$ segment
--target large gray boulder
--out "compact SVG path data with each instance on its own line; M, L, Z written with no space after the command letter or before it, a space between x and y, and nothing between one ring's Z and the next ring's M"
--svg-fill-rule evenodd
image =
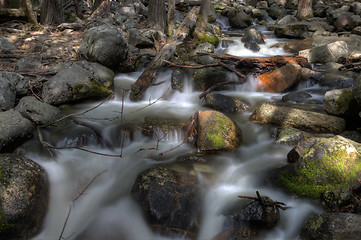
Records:
M319 63L336 62L342 58L346 58L350 53L349 48L347 43L343 41L336 41L336 42L314 47L311 51L311 59L309 59L310 62L315 63Z
M114 27L107 25L103 25L91 28L87 30L82 41L81 41L79 49L79 54L89 61L98 62L103 65L111 68L115 68L127 60L128 49L128 45L121 31Z
M11 151L21 144L27 139L31 137L34 129L34 126L31 121L25 118L17 111L12 109L4 112L0 112L0 152Z
M311 239L328 240L360 239L361 234L361 227L360 229L361 221L361 215L357 214L347 213L323 213L319 214L315 214L309 217L301 230L301 240L307 240Z
M24 117L30 120L36 124L37 125L44 125L49 124L58 119L61 117L61 110L58 108L46 103L40 101L34 97L32 96L28 96L22 98L19 103L16 107L15 109L21 113Z
M49 198L49 184L47 175L44 169L36 163L30 159L13 154L0 154L0 239L29 239L40 231L47 210Z
M108 68L103 66L98 63L93 63L85 61L74 62L70 67L60 70L57 74L44 84L42 93L43 99L46 103L53 104L60 104L88 98L101 98L110 95L112 92L111 88L113 84L114 72Z

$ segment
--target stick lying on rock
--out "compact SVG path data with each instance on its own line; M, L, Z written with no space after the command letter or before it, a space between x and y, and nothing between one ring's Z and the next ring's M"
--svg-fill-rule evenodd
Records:
M272 206L279 208L283 210L285 210L290 207L286 207L286 204L282 202L277 201L273 201L273 200L267 197L261 197L258 191L256 191L257 197L243 196L238 196L238 198L249 199L254 200L259 202L262 207L267 207Z

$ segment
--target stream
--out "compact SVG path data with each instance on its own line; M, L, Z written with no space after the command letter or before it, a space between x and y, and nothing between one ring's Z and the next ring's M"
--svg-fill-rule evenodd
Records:
M92 151L105 154L101 155L75 149L59 150L55 159L30 153L28 157L35 160L48 171L50 184L50 199L49 208L42 232L33 240L72 239L82 240L117 239L131 240L188 239L182 234L165 236L152 231L142 214L140 208L131 197L131 189L138 174L149 168L174 163L177 157L186 153L194 152L194 147L182 143L183 138L182 133L175 131L158 139L146 137L138 129L130 139L127 134L121 134L120 123L142 123L145 117L153 116L166 118L189 119L196 111L208 109L201 105L200 92L193 91L190 76L186 76L184 92L172 91L170 85L171 71L166 71L161 73L157 79L157 83L166 82L149 88L143 101L131 102L126 94L122 96L121 89L129 89L141 73L118 74L115 79L115 97L95 108L100 102L80 103L72 107L71 113L79 113L92 108L93 110L78 116L77 119L90 125L101 134L102 144L94 134L89 134L83 126L74 124L64 130L44 131L44 138L53 139L53 145L71 147L74 140ZM269 133L269 126L256 124L248 121L253 109L262 102L280 100L283 94L272 94L256 90L257 80L254 76L248 76L248 81L243 85L234 87L234 90L219 92L225 95L237 97L246 101L252 107L249 111L233 114L232 118L242 129L244 142L236 152L210 155L208 164L193 166L202 186L202 215L200 228L195 239L202 240L211 239L222 231L224 216L220 214L224 209L228 209L242 201L250 201L238 199L238 195L255 196L256 191L275 200L286 203L289 209L281 212L281 219L277 226L269 230L262 239L275 240L287 240L298 239L300 229L308 216L320 210L315 203L305 199L294 198L278 189L263 185L262 176L265 171L278 168L287 164L287 154L292 148L288 146L274 143ZM236 42L226 49L220 48L216 49L237 56L261 56L284 55L282 49L269 47L274 43L282 40L269 37L258 54L244 48L238 37L234 37ZM161 152L166 152L160 159L148 157ZM211 184L203 175L211 172L213 176ZM150 150L156 146L159 150ZM308 87L307 84L297 88ZM122 155L117 157L109 155Z

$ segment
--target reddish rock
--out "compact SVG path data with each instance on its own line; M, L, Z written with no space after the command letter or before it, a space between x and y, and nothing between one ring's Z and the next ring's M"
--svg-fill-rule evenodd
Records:
M296 64L290 64L276 69L270 73L267 73L263 74L258 77L258 87L262 89L264 90L262 91L276 93L282 92L290 87L296 83L301 79L301 66L300 66Z

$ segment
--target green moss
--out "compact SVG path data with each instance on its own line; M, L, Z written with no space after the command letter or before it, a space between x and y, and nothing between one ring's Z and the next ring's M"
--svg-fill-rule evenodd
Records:
M196 42L198 45L202 43L208 42L212 44L216 47L218 46L219 42L219 38L215 36L211 35L208 33L201 33L197 32L196 35Z
M14 228L14 224L10 224L5 221L3 215L3 211L4 210L0 209L0 235L1 235L5 234L9 232Z
M352 91L350 91L344 90L346 91L342 91L342 92L336 100L336 102L335 102L337 110L339 110L345 107L346 106L350 106L351 103L353 99L353 95Z
M91 84L87 83L77 84L72 87L72 92L74 96L92 97L96 97L107 96L113 93L111 89L108 88L111 86L107 86L110 84L106 84L104 85L100 84L96 81L93 79L88 79L90 83Z
M337 147L330 150L325 150L324 156L319 159L306 159L301 168L296 172L285 170L281 171L278 176L281 183L285 185L288 190L302 197L319 198L324 192L342 188L348 188L349 184L357 178L361 170L361 164L358 158L347 152L346 147ZM304 150L306 154L311 153L312 148Z
M219 116L215 116L217 120L213 120L212 125L215 127L213 128L209 128L207 134L206 132L207 137L212 143L212 147L216 149L224 148L226 144L224 135L225 136L228 135L230 130L231 124L228 122L223 118Z

